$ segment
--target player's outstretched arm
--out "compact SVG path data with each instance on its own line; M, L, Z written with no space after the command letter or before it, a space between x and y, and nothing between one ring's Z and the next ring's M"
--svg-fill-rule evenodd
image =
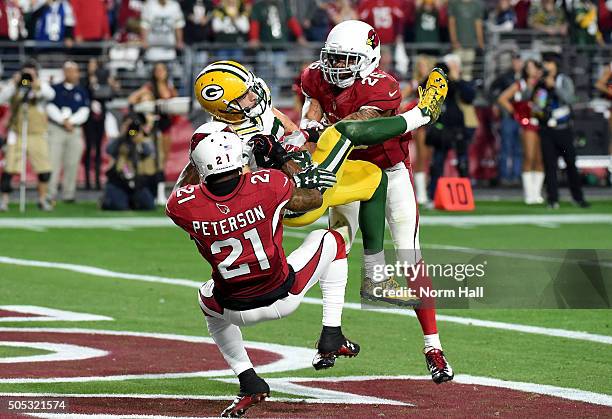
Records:
M339 132L350 140L355 146L362 145L369 146L378 144L396 136L402 135L406 133L429 123L430 117L422 115L418 108L414 108L409 111L396 116L371 119L367 120L344 120L337 122L334 126Z
M335 128L344 136L348 138L354 145L373 145L378 144L396 136L401 135L407 132L407 125L405 119L400 116L386 118L378 118L360 121L346 120L341 121L335 124Z

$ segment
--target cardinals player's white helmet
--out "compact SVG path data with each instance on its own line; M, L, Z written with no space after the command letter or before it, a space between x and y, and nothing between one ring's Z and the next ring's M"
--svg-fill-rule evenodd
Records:
M329 34L320 55L320 64L325 80L341 88L346 88L351 86L357 78L365 78L378 67L381 57L380 39L372 26L364 22L356 20L349 20L340 23L333 28Z
M242 168L242 141L236 134L231 131L227 124L219 122L210 122L199 127L192 137L190 149L190 160L205 183L208 176L223 173Z

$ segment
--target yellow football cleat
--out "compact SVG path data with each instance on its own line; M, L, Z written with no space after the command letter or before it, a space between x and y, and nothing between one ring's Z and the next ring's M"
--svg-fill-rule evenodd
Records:
M448 92L448 82L446 74L440 68L434 68L430 73L424 90L420 85L418 89L419 97L419 101L417 106L421 111L424 116L429 116L430 118L428 125L435 123L440 116L443 104Z
M367 277L363 279L360 292L361 298L376 302L383 302L395 305L407 307L414 307L420 304L420 299L410 294L408 287L402 287L393 276L384 281L380 282L375 282Z

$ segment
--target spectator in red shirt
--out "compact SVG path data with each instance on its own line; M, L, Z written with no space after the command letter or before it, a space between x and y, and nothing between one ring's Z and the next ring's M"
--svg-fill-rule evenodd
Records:
M118 17L118 30L117 37L120 42L131 42L140 41L141 37L140 38L141 31L140 26L141 13L145 2L142 0L121 0Z
M22 12L17 1L18 0L0 0L0 41L16 41L27 36Z
M358 20L359 18L357 12L353 6L350 0L335 0L329 4L327 11L333 27L334 26L344 21L349 20Z
M104 0L71 0L73 11L75 15L76 22L74 32L76 42L87 41L85 42L108 40L110 37L110 31L106 5Z
M449 25L448 6L448 0L439 0L437 8L438 8L438 22L440 34L440 41L443 43L450 43Z
M515 28L520 29L524 29L528 28L528 19L531 2L530 0L517 0L519 1L513 0L516 17L516 23Z
M395 42L401 42L403 38L403 31L404 13L402 9L403 3L399 0L363 0L359 3L358 10L360 20L364 21L375 28L382 44L391 44Z
M612 5L609 1L603 0L599 0L598 15L598 23L599 29L602 34L605 43L612 44Z
M421 0L401 0L401 8L403 12L404 16L402 25L403 33L403 40L406 42L413 42L415 37L417 5L423 1Z

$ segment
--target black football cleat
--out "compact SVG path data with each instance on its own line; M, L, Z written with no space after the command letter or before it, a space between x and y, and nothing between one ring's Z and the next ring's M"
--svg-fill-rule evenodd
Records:
M243 417L249 408L264 401L266 397L269 397L270 391L269 385L260 377L256 373L253 368L244 371L237 376L240 382L240 392L229 406L222 412L221 417L227 417L236 418Z
M336 350L329 352L324 352L319 348L312 362L313 367L317 370L332 368L335 364L336 357L350 357L348 358L356 357L360 351L360 346L356 343L351 341L343 336L343 342Z
M425 348L424 353L427 366L432 376L432 380L437 384L440 384L444 382L450 381L454 378L454 373L452 368L446 359L442 350L433 348Z
M245 394L240 393L233 401L231 405L229 406L222 412L221 417L236 418L243 417L249 408L264 401L266 397L270 396L268 391L267 393Z

